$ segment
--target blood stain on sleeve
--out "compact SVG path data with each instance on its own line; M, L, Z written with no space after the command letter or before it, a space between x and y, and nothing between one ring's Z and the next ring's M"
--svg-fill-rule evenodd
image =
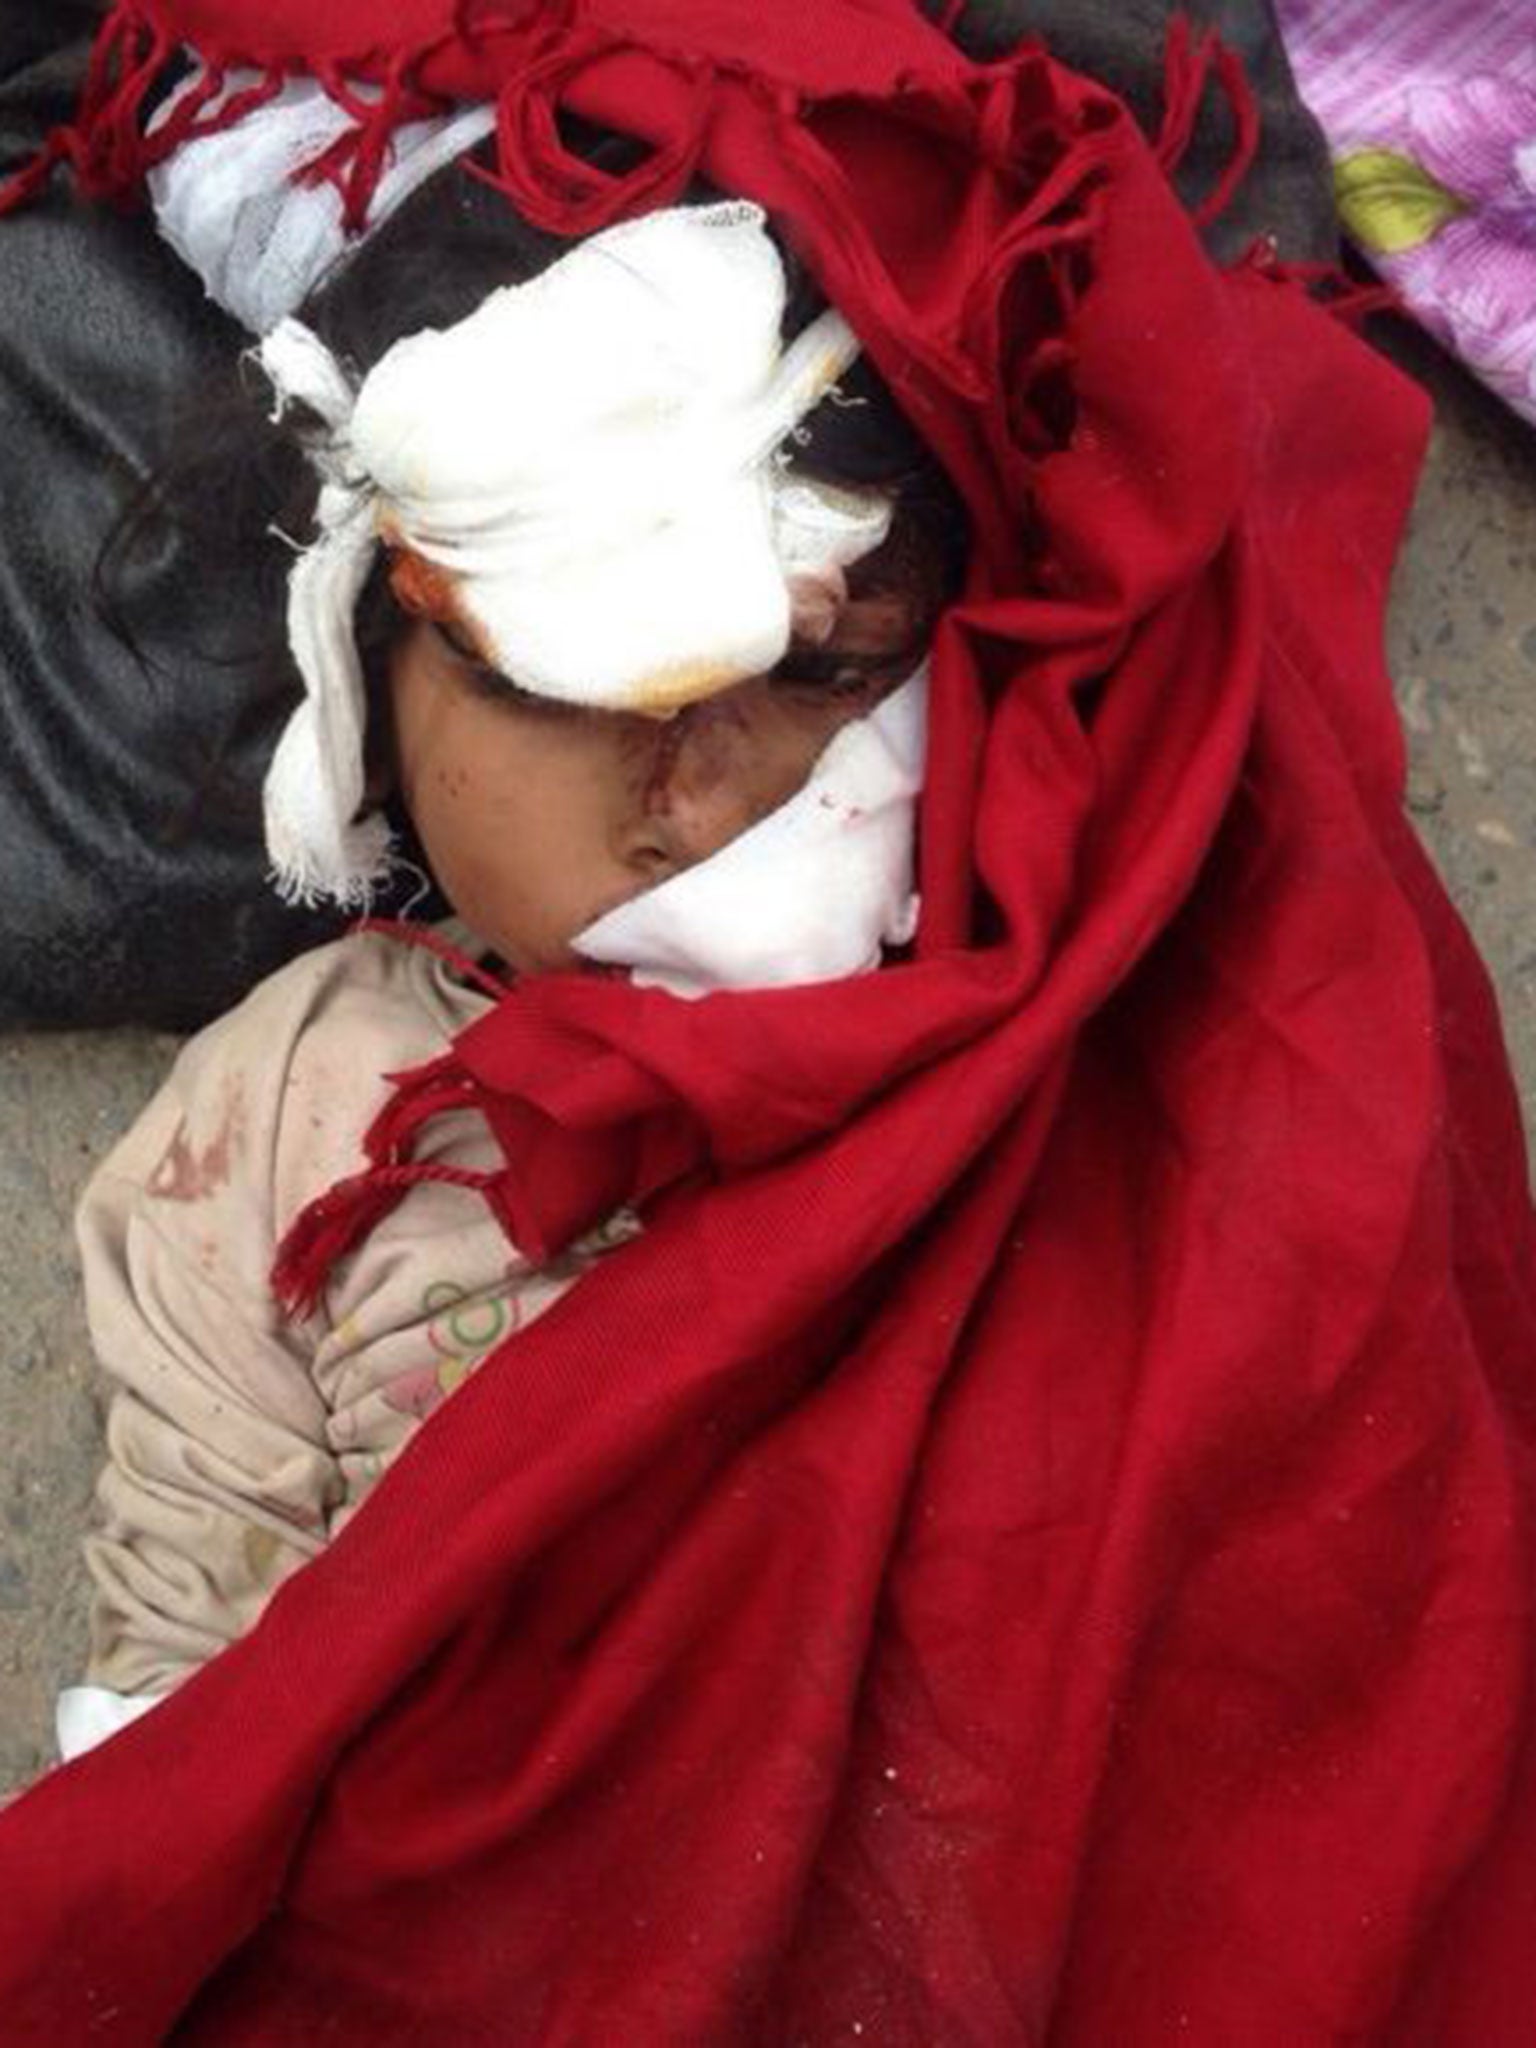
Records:
M244 1136L244 1106L240 1075L231 1073L222 1083L220 1114L213 1136L204 1145L194 1141L186 1115L180 1118L165 1149L148 1176L146 1184L148 1194L162 1200L189 1203L205 1199L228 1182Z

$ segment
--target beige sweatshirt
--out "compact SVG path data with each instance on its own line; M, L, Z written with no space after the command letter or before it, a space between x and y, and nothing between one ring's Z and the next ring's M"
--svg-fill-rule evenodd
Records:
M425 1416L505 1337L545 1310L605 1247L636 1227L621 1217L556 1265L537 1272L512 1249L479 1196L457 1188L419 1184L334 1273L322 1309L303 1321L284 1322L267 1283L276 1242L305 1202L362 1166L361 1136L388 1092L385 1076L432 1057L488 1004L431 954L382 935L360 934L297 959L186 1046L161 1093L92 1179L77 1217L91 1333L101 1363L117 1384L108 1419L109 1461L99 1486L100 1526L86 1543L95 1589L89 1681L125 1694L161 1693L249 1627L276 1586L324 1545ZM466 1112L429 1125L417 1156L478 1168L500 1163L484 1124Z

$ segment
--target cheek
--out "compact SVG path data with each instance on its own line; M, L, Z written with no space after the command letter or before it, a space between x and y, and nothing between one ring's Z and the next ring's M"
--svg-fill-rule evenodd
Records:
M491 765L472 766L458 760L436 764L418 784L411 813L435 877L458 911L473 922L493 902L536 898L541 880L539 854L541 838L512 779Z
M681 765L680 781L697 801L736 816L739 826L753 822L791 798L803 785L834 733L865 710L862 703L794 699L763 684L746 686L736 718L702 730L697 748L690 748Z
M613 895L613 872L605 848L601 799L604 778L579 749L535 737L533 745L522 747L499 714L488 730L476 731L471 745L435 749L418 759L402 791L433 876L457 914L515 967L525 972L571 965L568 942Z

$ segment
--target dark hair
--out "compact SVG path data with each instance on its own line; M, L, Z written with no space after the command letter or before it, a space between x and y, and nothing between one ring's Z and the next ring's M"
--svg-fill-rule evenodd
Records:
M273 423L265 377L248 355L233 363L227 388L207 396L162 467L125 511L97 563L96 594L102 613L149 667L154 640L173 631L206 659L252 664L262 702L299 690L283 627L286 579L293 549L308 540L318 486L302 447L303 415ZM529 224L486 180L457 163L428 180L312 291L300 314L359 382L397 339L422 329L447 327L469 315L495 284L525 281L551 264L570 244ZM965 550L965 521L955 493L878 376L861 356L832 396L807 417L790 452L791 464L832 483L886 489L896 505L888 542L850 572L850 588L903 594L923 639L958 580ZM382 668L401 623L382 553L357 608L356 637L376 707L382 704ZM185 591L187 618L143 617L134 588L139 566L152 564L171 530L195 567L196 589ZM826 305L804 265L785 249L788 296L783 333L790 338ZM796 657L796 681L836 683L850 664L807 651ZM583 153L610 165L633 146L622 137L587 135ZM208 646L208 624L229 617L248 622L235 639ZM688 196L700 201L719 196L700 187ZM369 730L376 740L386 722L375 716Z

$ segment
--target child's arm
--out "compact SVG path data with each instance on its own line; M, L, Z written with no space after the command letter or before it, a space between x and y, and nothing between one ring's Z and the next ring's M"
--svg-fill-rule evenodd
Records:
M432 956L366 933L297 959L185 1047L166 1085L88 1187L78 1220L92 1343L114 1384L98 1530L86 1542L95 1598L89 1690L65 1696L86 1745L250 1628L278 1584L324 1546L425 1412L509 1330L538 1312L569 1283L569 1273L534 1275L512 1255L491 1212L458 1189L423 1188L377 1233L378 1247L334 1276L325 1310L299 1324L282 1318L268 1284L276 1239L305 1202L357 1167L361 1137L387 1086L382 1076L430 1057L485 1006L485 997L439 977ZM492 1141L477 1125L454 1138L461 1164L490 1164Z
M84 1546L93 1582L90 1684L133 1699L164 1693L251 1626L280 1582L322 1548L345 1487L329 1407L313 1370L322 1324L285 1322L272 1299L268 1279L277 1231L297 1204L354 1165L360 1132L387 1060L369 1035L368 1018L380 1005L354 943L320 949L293 962L184 1047L164 1087L95 1175L77 1217L92 1346L113 1385L97 1525ZM362 972L365 1016L356 1016L351 994Z
M264 1281L272 1243L270 1163L284 1075L281 1044L268 1046L277 1072L252 1071L242 1060L251 1038L228 1020L185 1052L167 1086L93 1181L79 1213L79 1230L92 1335L102 1365L116 1384L108 1419L109 1460L99 1486L101 1521L85 1547L95 1585L90 1678L122 1694L162 1693L251 1625L277 1584L320 1548L342 1483L327 1437L327 1415L310 1373L310 1342L278 1319Z

